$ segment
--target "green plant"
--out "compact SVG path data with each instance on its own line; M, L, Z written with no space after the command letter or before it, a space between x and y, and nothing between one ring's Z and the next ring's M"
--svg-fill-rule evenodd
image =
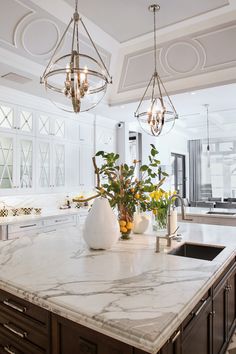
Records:
M126 164L118 164L119 155L114 153L107 153L103 151L98 151L93 159L95 170L97 177L97 188L98 194L103 195L108 198L109 201L112 208L117 206L119 210L123 205L129 213L133 213L138 205L142 211L150 210L149 193L158 190L163 183L167 174L161 170L160 164L160 160L157 159L158 152L155 146L152 143L149 157L148 155L149 164L140 165L140 161L134 160L132 165L130 166ZM96 157L100 156L103 160L101 167L98 167L96 163Z

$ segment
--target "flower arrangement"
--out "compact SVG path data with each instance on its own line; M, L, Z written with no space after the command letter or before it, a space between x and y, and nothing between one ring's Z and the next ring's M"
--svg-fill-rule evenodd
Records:
M150 202L149 209L152 210L156 220L160 229L166 228L167 224L167 213L169 206L173 204L175 200L175 198L171 199L169 198L178 193L175 192L170 191L167 192L161 189L159 189L159 190L151 192L150 195Z
M140 161L134 160L132 165L130 167L126 164L118 164L119 155L114 153L107 153L103 151L98 151L93 159L96 176L97 174L97 184L96 189L98 193L97 196L102 195L108 199L112 208L117 207L121 234L123 238L129 238L129 236L133 227L133 216L137 207L143 211L150 210L150 202L149 193L153 192L157 192L164 181L167 174L160 169L160 161L157 159L158 151L152 143L151 148L148 165L140 165ZM98 167L96 163L96 157L100 156L103 160L101 167ZM138 178L136 173L138 169Z

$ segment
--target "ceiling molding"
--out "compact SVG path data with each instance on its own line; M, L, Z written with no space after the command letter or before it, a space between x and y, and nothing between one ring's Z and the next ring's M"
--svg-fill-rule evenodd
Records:
M164 43L158 47L158 71L164 82L167 82L189 77L196 76L201 74L233 67L236 65L236 47L228 43L233 43L233 39L236 38L236 21L230 23L215 27L210 30L201 32ZM135 90L146 87L153 71L154 66L153 57L153 50L149 47L125 55L118 88L117 93L124 93L131 90Z

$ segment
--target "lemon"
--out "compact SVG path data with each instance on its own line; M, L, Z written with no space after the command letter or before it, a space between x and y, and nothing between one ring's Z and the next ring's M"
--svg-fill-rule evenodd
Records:
M136 199L140 199L140 194L136 193L135 196Z
M126 227L122 226L120 229L121 232L123 233L127 233L128 229Z
M126 221L124 220L120 220L119 223L120 226L122 227L126 226Z
M128 222L126 226L127 229L132 230L133 228L133 223L132 222Z

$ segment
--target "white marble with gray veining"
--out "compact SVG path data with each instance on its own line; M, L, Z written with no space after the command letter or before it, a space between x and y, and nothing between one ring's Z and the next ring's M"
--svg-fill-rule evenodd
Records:
M213 261L206 261L186 258L169 255L164 252L158 254L154 253L155 243L155 238L150 236L138 235L129 241L120 241L109 251L91 251L84 245L77 229L72 228L58 232L13 240L0 243L0 288L5 290L79 323L151 353L156 353L180 324L235 255L236 245L236 228L232 227L192 224L181 224L180 229L184 241L221 245L227 246Z

